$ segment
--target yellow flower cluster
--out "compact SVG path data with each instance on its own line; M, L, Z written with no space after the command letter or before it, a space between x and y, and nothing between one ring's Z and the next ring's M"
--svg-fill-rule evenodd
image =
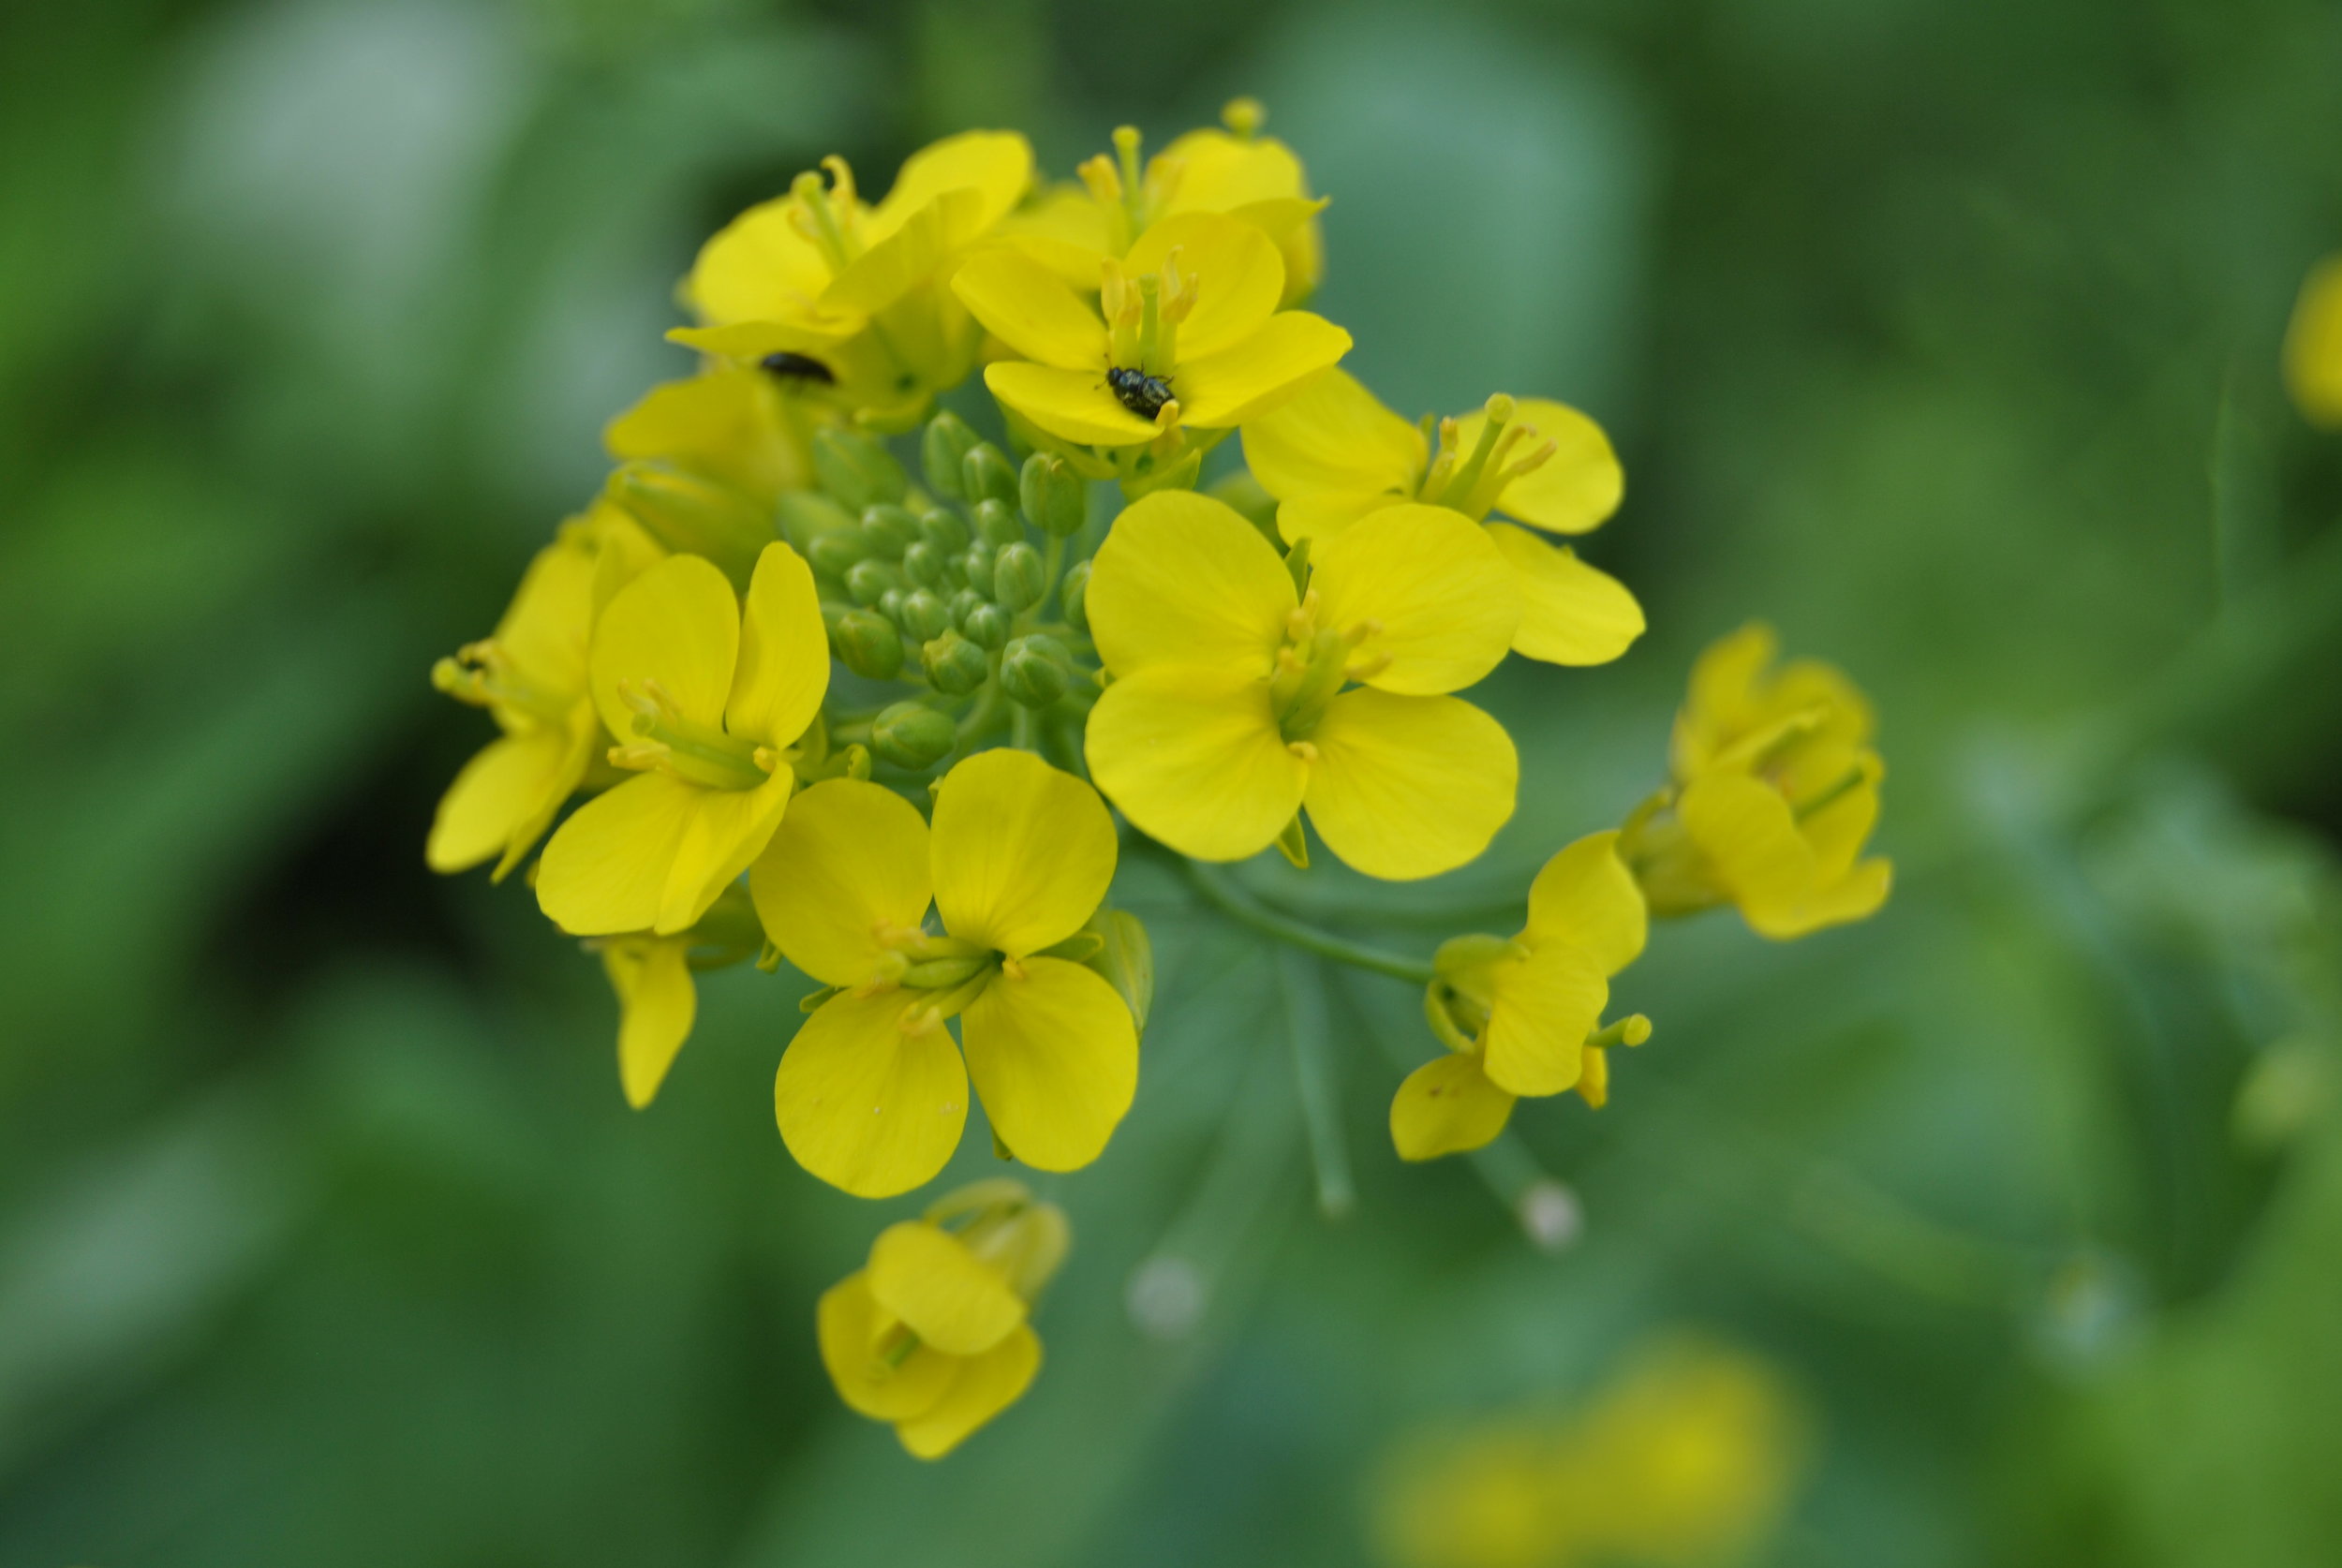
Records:
M702 971L786 961L815 985L775 1072L775 1118L790 1154L823 1182L873 1200L921 1188L953 1161L975 1098L999 1157L1056 1174L1099 1160L1135 1101L1154 965L1143 925L1110 900L1125 849L1165 859L1265 934L1425 983L1430 1027L1450 1054L1407 1078L1391 1109L1391 1136L1408 1160L1472 1149L1500 1135L1518 1097L1608 1097L1608 1049L1648 1037L1641 1013L1603 1024L1610 982L1644 947L1646 919L1730 901L1776 937L1869 913L1885 895L1885 865L1855 860L1878 804L1868 710L1844 679L1813 665L1765 674L1771 645L1743 634L1703 658L1675 739L1675 779L1625 823L1564 849L1536 878L1519 935L1458 937L1430 963L1369 954L1211 880L1270 847L1306 867L1311 840L1367 877L1412 881L1475 861L1515 813L1519 761L1504 725L1465 695L1512 654L1578 668L1618 659L1645 630L1634 595L1566 545L1619 508L1623 473L1599 425L1564 404L1498 393L1471 412L1410 424L1339 367L1351 335L1303 307L1324 271L1319 209L1300 162L1245 101L1148 159L1128 128L1066 185L1040 185L1021 135L971 130L913 154L874 204L836 157L710 238L680 290L699 373L656 388L607 427L608 481L533 562L495 632L434 668L440 689L488 710L499 732L448 790L426 847L436 870L526 864L542 913L599 954L619 1003L619 1084L631 1105L649 1105L693 1029ZM1063 1215L996 1182L893 1228L820 1309L822 1352L845 1398L932 1457L1017 1398L1039 1364L1026 1307L1065 1249ZM993 439L936 402L981 370L1000 417Z

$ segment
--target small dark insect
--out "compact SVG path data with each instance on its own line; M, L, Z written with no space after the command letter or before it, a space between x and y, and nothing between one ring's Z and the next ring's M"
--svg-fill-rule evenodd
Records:
M812 381L824 385L836 385L836 376L828 366L816 359L791 351L778 351L767 355L760 362L763 369L777 377Z
M1173 400L1173 392L1167 381L1136 369L1113 367L1106 372L1106 384L1125 407L1144 419L1153 420L1164 405Z

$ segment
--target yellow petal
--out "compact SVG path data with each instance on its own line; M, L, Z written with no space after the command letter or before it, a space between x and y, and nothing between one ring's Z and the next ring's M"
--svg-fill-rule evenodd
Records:
M982 1262L957 1236L924 1220L902 1220L885 1229L872 1245L867 1272L872 1294L883 1309L904 1321L925 1344L954 1356L971 1356L992 1348L1024 1321L1027 1308L1001 1271Z
M978 753L955 765L937 788L930 854L937 908L947 932L963 940L1018 956L1053 945L1078 931L1104 898L1116 867L1117 839L1111 818L1094 788L1027 752L999 747Z
M693 808L679 837L654 930L662 935L681 932L698 922L726 887L746 872L765 849L788 807L794 782L789 766L783 762L764 784L747 791L703 789L694 791Z
M504 854L517 837L524 851L574 789L590 759L590 747L573 747L566 732L546 727L523 732L495 740L467 762L438 804L426 845L426 862L435 872L454 873Z
M1015 206L1031 182L1033 160L1029 141L1018 132L972 130L945 137L912 155L903 164L886 196L870 214L864 229L866 240L881 239L943 193L967 190L975 197L969 225L978 231L994 224Z
M1380 628L1356 649L1359 656L1390 658L1381 670L1367 669L1357 678L1384 690L1415 695L1440 694L1470 686L1493 670L1508 651L1521 615L1515 573L1485 531L1451 509L1408 502L1377 510L1315 548L1311 586L1319 598L1321 624L1344 629L1370 623Z
M1113 447L1133 445L1153 439L1156 426L1128 410L1106 386L1104 360L1094 368L1077 370L1046 364L1014 362L994 362L985 368L986 385L996 398L1047 434L1076 444Z
M1291 575L1259 531L1225 503L1186 490L1164 490L1148 495L1122 511L1097 555L1083 602L1103 660L1117 675L1128 676L1154 664L1172 664L1267 675L1297 600Z
M778 542L763 547L754 569L741 621L737 664L725 711L726 729L731 732L780 747L795 743L819 711L830 673L830 655L817 592L809 567L788 544Z
M1824 880L1831 880L1849 870L1871 834L1878 815L1879 801L1875 757L1869 768L1857 763L1862 780L1805 815L1797 825L1814 851L1817 875ZM1827 787L1835 788L1836 779L1827 780Z
M1564 944L1539 942L1526 959L1501 967L1492 977L1490 1017L1481 1065L1492 1083L1518 1096L1543 1096L1562 1092L1577 1083L1582 1068L1584 1038L1598 1026L1608 990L1599 966L1588 953Z
M1327 494L1387 496L1392 500L1414 499L1430 456L1422 430L1389 410L1345 371L1333 367L1309 381L1289 398L1244 424L1241 436L1247 466L1268 493L1287 502ZM1301 537L1287 527L1288 538Z
M1133 1101L1138 1073L1138 1044L1130 1011L1112 985L1084 966L1056 958L1027 958L1021 975L1002 974L961 1015L968 1071L996 1132L1019 1161L1039 1170L1068 1171L1086 1165L1099 1155Z
M899 1026L909 1004L901 992L890 991L866 997L841 994L823 1003L802 1026L782 1058L774 1084L777 1119L785 1145L802 1166L816 1176L859 1197L887 1197L920 1186L941 1171L957 1146L967 1113L967 1078L959 1055L941 1024L908 1033Z
M1038 1372L1042 1356L1039 1339L1029 1327L1021 1326L990 1351L961 1362L956 1375L938 1403L918 1416L897 1421L897 1433L906 1451L926 1460L941 1457L1021 1396Z
M1394 1146L1403 1161L1421 1161L1481 1147L1493 1140L1506 1125L1516 1098L1490 1082L1476 1058L1454 1052L1414 1071L1402 1083L1392 1102L1388 1120Z
M593 702L610 733L622 739L631 735L634 712L619 696L619 682L655 680L667 690L684 716L701 724L720 724L734 675L741 628L737 601L723 573L703 556L682 555L666 557L642 573L614 597L596 624L589 663Z
M494 640L500 653L512 662L527 685L549 695L583 694L586 684L587 653L597 614L598 550L567 535L533 556L511 604L496 627Z
M1548 531L1577 535L1596 527L1615 511L1623 496L1623 472L1601 427L1579 410L1548 399L1523 398L1517 401L1515 422L1535 429L1535 437L1523 437L1519 452L1551 439L1558 447L1555 456L1512 481L1496 496L1495 510ZM1476 411L1459 420L1459 450L1472 451L1487 419L1484 411Z
M657 386L603 429L604 449L616 460L675 460L704 471L753 496L767 499L808 480L802 450L784 426L779 391L772 377L753 366L732 366Z
M880 936L886 929L914 930L923 923L930 898L928 829L916 808L894 791L865 780L835 779L815 784L794 799L749 879L757 914L768 937L795 968L827 985L852 986L870 981L889 950Z
M1670 746L1671 767L1678 781L1685 781L1703 770L1720 750L1757 720L1756 684L1777 652L1777 640L1770 626L1753 622L1710 644L1697 658L1689 678L1686 701L1675 722Z
M1792 939L1827 927L1865 919L1882 907L1891 888L1891 863L1876 857L1855 865L1843 877L1817 886L1801 898L1786 905L1747 901L1741 906L1751 928L1762 936L1777 940Z
M1208 356L1189 360L1184 343L1172 385L1180 404L1182 423L1201 428L1226 428L1256 419L1299 389L1311 377L1336 363L1353 344L1348 332L1309 312L1284 311L1269 318L1256 333Z
M1106 328L1096 311L1061 280L1020 252L1005 247L981 250L962 264L952 279L953 290L979 322L1020 355L1041 363L1101 376L1109 360Z
M1284 288L1284 263L1274 243L1254 225L1217 214L1193 213L1163 218L1134 241L1123 261L1130 275L1160 273L1173 249L1179 251L1178 269L1194 279L1198 296L1191 313L1178 328L1178 342L1180 363L1207 357L1252 337L1274 314Z
M563 822L546 847L537 876L537 893L541 910L567 933L585 937L650 930L659 920L678 848L693 819L702 791L665 773L637 775L587 802Z
M790 222L794 200L784 196L748 210L710 239L700 252L686 285L687 297L703 321L710 325L778 319L810 307L830 282L830 267L817 246Z
M1604 975L1615 975L1642 953L1647 935L1647 910L1638 883L1617 853L1618 831L1612 830L1583 836L1551 857L1538 874L1530 889L1526 935L1535 945L1564 944L1585 953Z
M923 1346L913 1350L897 1364L891 1364L879 1351L891 1318L875 1300L867 1272L857 1272L824 1293L817 1308L817 1330L822 1359L842 1400L860 1414L891 1422L916 1417L936 1407L960 1373L960 1360Z
M2284 348L2284 366L2289 388L2304 417L2319 426L2342 426L2342 256L2322 259L2305 282L2292 317Z
M1526 657L1566 666L1594 666L1621 657L1646 629L1642 611L1631 593L1619 581L1579 560L1570 547L1550 545L1528 531L1509 525L1490 524L1486 530L1514 570L1523 611L1512 646Z
M1403 697L1369 688L1338 695L1312 740L1321 755L1309 770L1306 803L1312 821L1332 852L1365 874L1388 880L1416 880L1455 868L1477 856L1514 810L1518 776L1518 755L1504 728L1481 710L1454 697Z
M837 275L821 298L823 310L838 315L875 315L896 304L921 285L929 282L977 231L985 203L981 194L971 190L945 191L910 214L899 226L875 239Z
M1398 503L1401 498L1386 493L1323 492L1281 502L1276 515L1280 533L1287 542L1329 537L1373 511Z
M1051 188L1002 220L992 235L995 242L1022 253L1078 290L1095 289L1100 283L1102 263L1108 258L1107 211L1079 184L1065 184Z
M601 954L606 974L619 1000L621 1013L618 1044L621 1085L629 1103L638 1110L651 1103L673 1061L690 1033L696 1014L696 992L687 962L689 943L679 940L617 940L605 945Z
M1143 832L1185 854L1210 861L1242 860L1272 844L1301 803L1310 769L1284 746L1271 710L1267 681L1232 673L1163 666L1117 681L1104 693L1088 720L1086 751L1093 781Z
M1779 908L1792 907L1814 888L1817 874L1813 850L1799 832L1790 804L1771 785L1744 774L1710 771L1686 785L1678 802L1679 818L1695 844L1708 859L1719 882L1744 907L1751 902Z

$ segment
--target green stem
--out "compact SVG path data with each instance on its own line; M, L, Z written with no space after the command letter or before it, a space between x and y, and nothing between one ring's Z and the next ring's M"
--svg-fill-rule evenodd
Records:
M1342 1137L1327 1016L1327 999L1319 960L1291 946L1278 952L1278 967L1297 1090L1314 1173L1320 1211L1329 1220L1343 1218L1355 1205L1355 1190L1345 1144Z
M1173 856L1183 878L1211 905L1241 925L1305 952L1415 984L1429 985L1436 976L1430 962L1412 959L1348 940L1272 910L1233 881L1219 868L1164 851Z

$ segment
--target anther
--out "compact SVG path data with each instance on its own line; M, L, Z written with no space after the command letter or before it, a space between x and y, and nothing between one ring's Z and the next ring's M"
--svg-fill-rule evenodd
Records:
M1249 141L1255 137L1266 123L1267 110L1256 98L1241 96L1231 100L1223 107L1222 116L1223 125L1238 139Z

